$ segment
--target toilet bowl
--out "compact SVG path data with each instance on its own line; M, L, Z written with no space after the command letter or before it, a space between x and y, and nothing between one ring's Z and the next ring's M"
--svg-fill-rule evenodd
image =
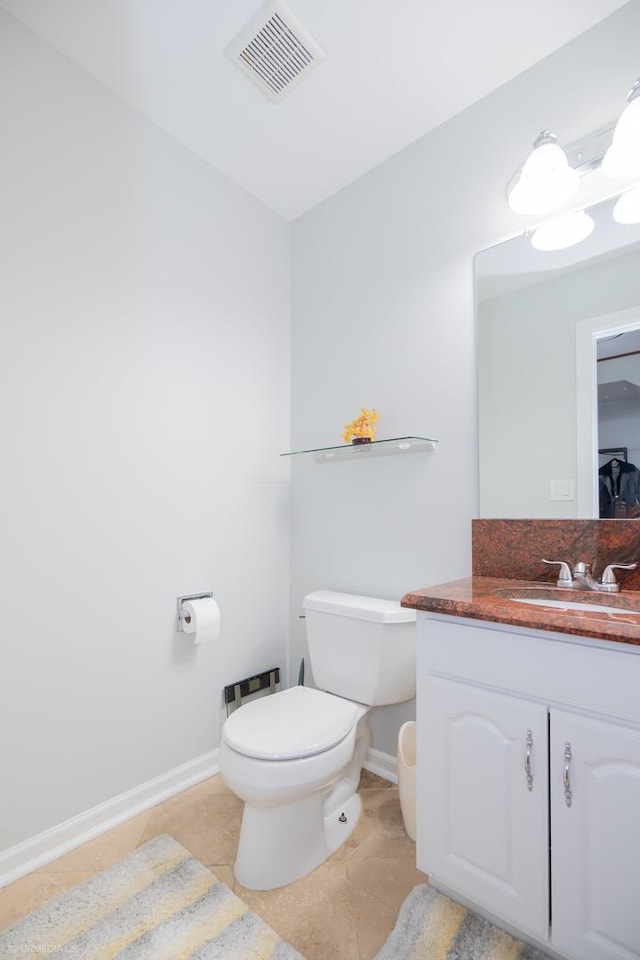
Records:
M357 790L361 767L369 747L370 739L366 716L369 708L308 687L299 686L255 701L236 711L227 721L219 755L220 768L226 783L245 803L234 872L237 882L251 889L269 889L287 884L305 875L325 860L348 838L358 821L360 806Z
M304 600L311 663L319 689L299 685L248 703L231 714L224 723L219 756L220 773L229 787L245 804L234 871L237 881L246 888L267 890L298 880L326 860L349 836L358 822L362 806L357 791L362 768L371 743L367 715L373 706L403 701L415 695L415 611L402 609L397 602L322 591L308 595ZM322 653L313 658L320 645Z

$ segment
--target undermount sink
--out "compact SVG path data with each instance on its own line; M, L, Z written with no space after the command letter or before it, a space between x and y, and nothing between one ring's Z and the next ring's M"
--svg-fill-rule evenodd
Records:
M640 618L640 611L617 607L612 605L551 599L545 599L518 597L509 597L509 599L515 602L554 608L561 610L568 610L584 612L588 611L591 612L603 613L609 615L618 615L631 616Z
M576 595L566 589L550 587L512 588L502 588L495 591L496 595L513 602L541 607L558 611L575 612L603 616L617 620L625 620L633 622L640 622L640 605L637 601L637 597L626 597L623 593L600 598L595 592Z

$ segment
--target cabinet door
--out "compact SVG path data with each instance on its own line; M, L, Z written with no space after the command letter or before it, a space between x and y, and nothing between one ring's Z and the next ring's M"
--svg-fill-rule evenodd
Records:
M550 769L551 785L552 885L552 942L557 949L579 960L637 960L640 956L640 733L620 726L559 711L552 711Z
M548 936L549 895L548 806L548 723L546 706L439 678L422 677L418 695L418 866L427 873L456 892L544 941Z

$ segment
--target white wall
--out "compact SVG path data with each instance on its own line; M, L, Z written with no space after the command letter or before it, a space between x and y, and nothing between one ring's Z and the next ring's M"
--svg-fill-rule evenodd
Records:
M294 223L292 255L292 426L294 447L339 441L342 424L354 416L361 405L380 408L379 436L424 432L441 440L437 453L367 462L323 465L297 460L293 468L292 539L292 663L305 653L304 634L295 616L302 596L311 588L328 587L398 598L409 589L464 576L470 572L470 520L477 512L476 402L473 287L473 254L516 233L526 221L507 210L505 187L540 130L552 129L567 143L608 123L619 113L638 70L636 38L640 30L640 4L634 1L593 29L370 173ZM413 711L411 705L387 710L375 720L374 746L393 753L399 721Z
M287 466L276 457L289 443L288 227L9 18L0 13L0 162L3 337L0 359L2 434L2 659L0 665L0 850L218 746L221 686L234 678L283 660L287 625ZM523 223L504 203L504 187L539 130L549 125L567 142L612 120L636 75L640 5L634 1L607 21L383 165L300 220L293 227L292 446L339 442L343 425L364 405L380 408L380 436L423 432L441 440L436 453L322 466L301 458L294 463L291 597L294 671L306 648L298 604L309 589L328 587L398 597L411 588L464 575L470 571L470 520L477 510L475 362L472 269L474 252L516 233ZM199 589L213 589L223 610L223 640L217 646L195 648L174 630L175 597ZM411 706L389 709L375 723L375 746L394 753L397 727Z
M278 458L289 438L289 226L0 12L0 149L2 333L0 359L2 586L0 592L0 850L218 747L223 684L285 660L288 621L288 466ZM175 629L177 595L212 589L223 612L221 643L196 647Z

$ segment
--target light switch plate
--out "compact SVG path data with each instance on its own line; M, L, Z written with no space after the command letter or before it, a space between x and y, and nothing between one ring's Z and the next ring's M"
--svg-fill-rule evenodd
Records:
M550 479L550 501L575 501L575 479Z

